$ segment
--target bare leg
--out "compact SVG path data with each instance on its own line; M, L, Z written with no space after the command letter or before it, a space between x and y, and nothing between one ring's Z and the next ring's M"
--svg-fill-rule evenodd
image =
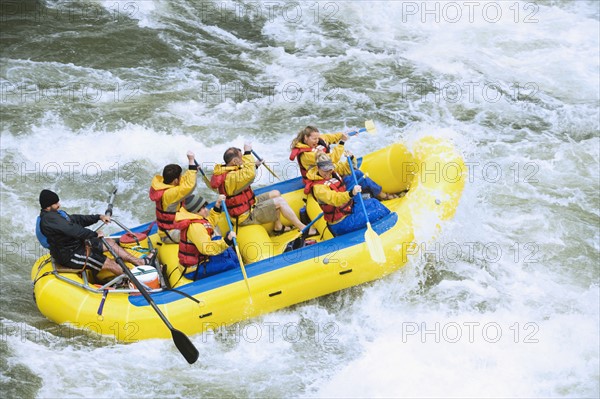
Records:
M304 229L307 226L301 222L287 202L283 197L277 197L273 199L275 204L277 208L281 213L285 217L297 228L300 230ZM281 221L278 219L275 223L275 229L281 229L282 227ZM312 227L310 233L312 234L317 231Z
M284 227L281 221L280 216L278 213L277 218L274 222L273 229L276 230L280 231L285 228Z
M269 193L269 199L273 199L276 207L279 211L279 207L278 203L284 198L281 198L281 193L277 190L271 190ZM274 230L281 230L284 228L282 222L281 222L279 214L278 214L273 226Z
M130 253L121 247L112 239L106 238L106 241L111 247L114 252L125 261L133 264L138 266L146 264L143 258L138 258L134 256ZM115 264L119 270L121 270L116 261ZM106 247L105 250L109 250Z
M110 258L106 258L106 259L103 265L102 270L106 270L117 276L122 274L124 273L122 269L114 260Z

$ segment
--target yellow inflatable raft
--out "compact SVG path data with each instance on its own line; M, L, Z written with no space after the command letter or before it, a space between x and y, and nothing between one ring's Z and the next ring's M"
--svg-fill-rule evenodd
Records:
M139 281L146 282L151 297L172 325L186 334L195 334L234 323L382 277L402 267L410 256L416 254L419 246L415 238L415 229L430 236L421 239L432 239L443 221L454 216L465 183L466 169L462 158L449 141L426 136L415 144L411 153L403 144L394 144L365 156L360 161L360 169L381 185L386 192L407 192L405 196L383 202L392 213L371 225L384 247L386 263L374 263L365 242L365 229L333 238L322 219L313 224L320 232L315 243L285 253L286 245L300 235L296 230L273 238L269 235L272 225L239 227L238 240L248 279L248 288L239 267L192 282L180 274L177 257L177 245L159 245L157 235L153 234L139 243L139 247L154 247L158 249L160 263L165 266L154 273L137 269ZM33 265L34 294L38 308L48 319L114 337L119 341L129 342L152 338L167 338L172 334L138 291L121 283L122 276L101 285L90 282L90 275L61 269L46 254ZM300 177L256 190L257 194L274 189L279 190L297 213L304 204ZM307 208L309 217L314 218L322 211L313 199L309 198ZM223 215L219 228L224 234L228 229ZM131 230L143 231L148 224Z

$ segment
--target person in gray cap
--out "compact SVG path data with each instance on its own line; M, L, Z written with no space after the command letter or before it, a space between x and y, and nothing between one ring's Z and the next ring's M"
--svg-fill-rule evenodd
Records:
M178 257L180 265L183 269L181 273L194 280L233 268L238 265L235 253L230 247L233 243L233 239L236 235L234 231L230 231L225 238L217 237L214 229L221 215L221 204L225 199L225 195L219 195L214 207L210 211L207 207L207 201L201 196L196 194L187 197L182 207L177 213L175 218L176 224L180 229L180 236Z
M359 184L347 186L342 176L351 175L350 166L345 162L339 162L334 164L328 154L320 153L317 157L316 166L311 168L307 174L308 182L304 191L307 195L311 193L319 204L324 213L323 218L328 222L328 227L334 236L339 236L363 228L367 220L360 206L355 207L354 196L362 192L362 188ZM373 198L364 199L364 204L368 214L368 220L372 223L380 219L391 212L377 200Z
M102 230L94 231L85 227L100 221L110 223L110 217L106 215L82 215L76 214L70 215L60 208L60 200L57 194L52 191L45 189L40 192L39 199L41 210L37 225L36 232L41 244L50 250L51 256L63 267L75 269L83 269L88 266L96 275L99 270L107 270L116 275L123 274L121 267L112 259L105 256L103 252L108 251L101 239L103 235ZM111 239L104 238L111 247L124 261L137 265L151 264L153 257L143 258L137 258L122 248Z

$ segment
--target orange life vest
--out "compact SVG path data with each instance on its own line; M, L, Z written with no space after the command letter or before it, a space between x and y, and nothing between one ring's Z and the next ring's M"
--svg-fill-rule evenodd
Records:
M342 219L346 216L352 213L353 199L350 199L347 203L341 206L337 206L323 203L319 200L318 202L323 212L323 218L329 223L334 223ZM328 180L312 180L306 185L304 190L305 194L313 193L313 187L320 184L325 185L334 191L339 192L347 192L344 182L338 174L334 172L332 178Z
M150 199L154 201L156 205L155 211L156 217L156 221L159 229L165 231L179 228L177 223L175 221L175 216L176 212L165 211L162 206L162 198L166 190L167 189L159 190L155 190L151 186L149 196L150 194Z
M209 256L200 253L195 244L187 239L187 234L189 226L193 223L202 223L211 237L213 236L214 231L213 227L209 221L203 218L199 219L187 219L180 222L180 238L178 256L180 264L185 267L190 267L198 265L207 261Z
M226 196L225 204L227 208L229 215L233 217L236 217L251 210L255 202L254 192L249 185L239 193L231 196L226 193L225 186L226 175L232 171L227 172L219 175L213 175L211 179L211 186L218 189L219 193Z

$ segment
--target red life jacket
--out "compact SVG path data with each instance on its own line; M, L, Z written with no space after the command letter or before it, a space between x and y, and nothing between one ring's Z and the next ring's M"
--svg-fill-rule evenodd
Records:
M218 189L219 193L226 196L225 204L227 208L229 215L233 217L236 217L246 212L250 211L255 202L254 192L249 185L239 193L231 196L226 193L225 186L225 182L227 174L232 171L227 172L219 175L213 175L211 179L211 187Z
M319 139L317 147L313 149L309 147L301 148L293 148L288 159L292 160L297 159L299 166L300 172L304 183L307 184L309 180L305 177L308 171L304 167L301 162L301 155L305 152L312 152L310 151L329 153L330 149L329 145L323 140Z
M179 228L175 220L175 216L176 212L171 212L163 210L162 203L162 198L166 190L167 189L160 190L156 190L151 187L150 190L150 199L154 201L156 205L155 211L157 224L159 229L165 231Z
M337 207L333 205L323 203L319 200L318 202L323 212L323 218L329 223L334 223L342 219L346 216L352 213L353 199L350 199L346 204ZM346 187L340 176L335 172L330 180L312 180L306 185L304 190L305 194L313 192L313 198L314 194L313 190L314 186L322 184L327 186L337 192L346 192Z
M200 253L195 244L187 239L187 234L189 226L193 223L202 223L211 237L214 232L213 227L208 220L202 218L200 219L187 219L180 222L180 238L178 256L180 264L185 267L189 267L196 266L207 261L209 257L206 255Z

